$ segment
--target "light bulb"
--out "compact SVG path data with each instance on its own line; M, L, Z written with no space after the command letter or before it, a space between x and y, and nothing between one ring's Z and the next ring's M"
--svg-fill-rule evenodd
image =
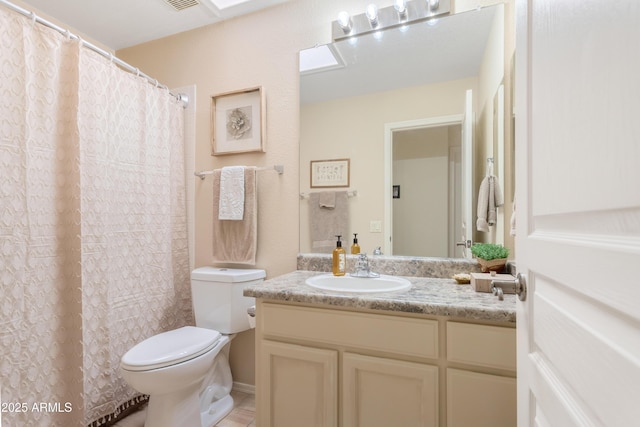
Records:
M404 14L406 11L406 0L395 0L394 3L394 7L396 11L400 14Z
M375 28L378 24L378 9L376 5L374 4L369 4L366 8L366 9L365 13L372 27Z
M403 18L406 16L407 11L406 4L406 0L394 0L394 7L400 17Z
M352 23L351 18L348 12L344 11L343 11L338 14L338 23L339 25L345 33L349 33L350 32L352 27Z

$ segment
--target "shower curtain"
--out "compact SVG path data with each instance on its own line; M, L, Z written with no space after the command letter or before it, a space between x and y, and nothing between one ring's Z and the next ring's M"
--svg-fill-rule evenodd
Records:
M182 105L164 89L157 88L144 79L124 71L99 54L82 47L82 43L12 11L0 8L0 400L3 404L0 421L9 426L95 426L107 424L139 397L119 376L119 358L137 342L156 333L192 323L186 220Z

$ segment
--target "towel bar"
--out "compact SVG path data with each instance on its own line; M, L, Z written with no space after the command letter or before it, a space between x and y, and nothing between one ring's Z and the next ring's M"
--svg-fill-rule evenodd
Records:
M256 170L258 171L273 170L277 171L280 175L284 173L284 166L282 165L275 165L271 167L257 168ZM194 175L198 177L202 180L204 180L206 176L207 175L211 175L215 171L211 170L206 171L194 172Z
M347 191L348 198L349 197L356 197L358 193L358 191L356 190L349 190L351 191ZM300 192L300 198L303 199L308 199L311 193Z

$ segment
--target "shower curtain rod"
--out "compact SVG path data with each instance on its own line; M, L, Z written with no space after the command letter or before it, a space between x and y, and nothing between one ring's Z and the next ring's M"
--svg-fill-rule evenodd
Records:
M80 40L81 45L103 56L130 73L135 74L144 78L150 83L159 88L168 89L168 87L159 83L157 79L152 78L138 69L116 57L111 53L104 50L91 43L84 40L80 37L61 27L35 14L35 12L27 10L5 0L0 0L0 5L3 5L12 10L32 19L35 22L39 23L71 38ZM188 104L188 96L185 94L174 94L170 92L170 95L183 102L184 109Z

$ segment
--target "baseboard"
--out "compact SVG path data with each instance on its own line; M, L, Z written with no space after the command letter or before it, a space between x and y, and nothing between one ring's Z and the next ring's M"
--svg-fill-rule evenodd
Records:
M237 382L233 382L233 390L236 391L249 394L254 394L255 396L255 385L241 383Z

